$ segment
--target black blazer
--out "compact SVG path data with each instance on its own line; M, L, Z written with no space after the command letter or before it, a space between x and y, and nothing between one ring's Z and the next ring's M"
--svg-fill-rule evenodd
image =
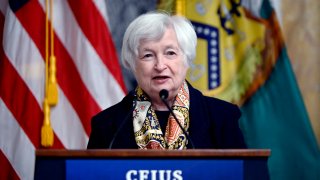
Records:
M211 148L215 149L246 148L243 136L238 124L238 121L241 115L239 108L235 105L212 97L203 96L201 92L195 89L189 84L190 101L189 118L190 116L189 135L196 149L206 149ZM133 94L133 90L119 103L102 111L92 118L91 125L92 130L90 136L87 148L90 149L99 149L108 148L110 143L114 137L122 122L126 121L114 141L111 149L137 149L138 147L135 141L132 118ZM189 142L186 148L191 148Z

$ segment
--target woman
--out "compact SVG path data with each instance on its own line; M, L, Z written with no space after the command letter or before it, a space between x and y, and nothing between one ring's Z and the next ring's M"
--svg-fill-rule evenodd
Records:
M192 25L187 19L179 16L173 16L163 13L154 12L146 14L140 16L130 24L125 33L123 41L122 54L122 61L123 65L132 71L137 81L138 85L135 90L131 92L119 103L97 114L92 120L92 130L88 145L90 149L96 148L149 149L175 149L198 148L246 148L243 137L238 125L238 120L241 114L238 107L227 102L210 97L203 96L200 92L192 87L185 79L188 68L195 56L196 52L197 37ZM158 93L164 89L168 92L167 102L172 109L177 119L172 115ZM178 120L183 129L178 125Z

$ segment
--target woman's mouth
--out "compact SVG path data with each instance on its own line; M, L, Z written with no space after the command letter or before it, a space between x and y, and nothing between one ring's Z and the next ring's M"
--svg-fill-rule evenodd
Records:
M151 78L158 83L163 83L168 79L170 78L167 76L154 76L156 77Z

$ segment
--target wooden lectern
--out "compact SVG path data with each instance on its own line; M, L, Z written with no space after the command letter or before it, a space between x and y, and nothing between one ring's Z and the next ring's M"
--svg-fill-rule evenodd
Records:
M35 179L133 179L137 180L146 179L156 180L203 179L215 179L260 180L269 179L267 161L270 154L270 150L243 149L239 150L217 150L168 150L164 151L154 150L37 150L36 153Z

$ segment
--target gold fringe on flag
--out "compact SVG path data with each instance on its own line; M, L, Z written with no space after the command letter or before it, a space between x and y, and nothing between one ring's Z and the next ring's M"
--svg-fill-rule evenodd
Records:
M43 105L44 119L43 124L41 130L41 145L45 147L50 147L52 146L54 141L54 137L52 128L50 124L50 108L46 98L45 99Z
M175 9L176 7L175 11L177 15L186 16L186 4L185 0L176 0L176 4Z
M186 14L186 0L159 0L158 2L157 9L161 11L165 11L170 13L182 16L185 16Z
M50 20L51 18L50 35L51 45L50 47L51 51L49 61L50 61L49 66L49 77L47 93L47 99L50 106L53 106L57 104L58 102L58 90L56 78L56 59L54 55L54 40L53 21L53 15L52 17L53 9L52 0L50 0Z
M56 59L54 55L51 55L49 59L50 60L49 73L49 80L48 85L47 96L48 104L51 106L53 106L57 104L58 102L58 90L56 78Z
M50 0L50 17L51 21L50 32L50 40L51 44L50 59L49 56L49 21L48 12L49 8L48 7L49 5L48 0L45 1L46 5L46 12L45 35L45 71L45 97L43 105L44 119L43 124L41 130L41 145L45 147L50 147L53 145L54 141L54 136L50 121L50 106L55 106L58 102L58 90L56 78L56 59L54 55L54 44L53 21L53 17L52 15L53 11L53 7L52 0Z

